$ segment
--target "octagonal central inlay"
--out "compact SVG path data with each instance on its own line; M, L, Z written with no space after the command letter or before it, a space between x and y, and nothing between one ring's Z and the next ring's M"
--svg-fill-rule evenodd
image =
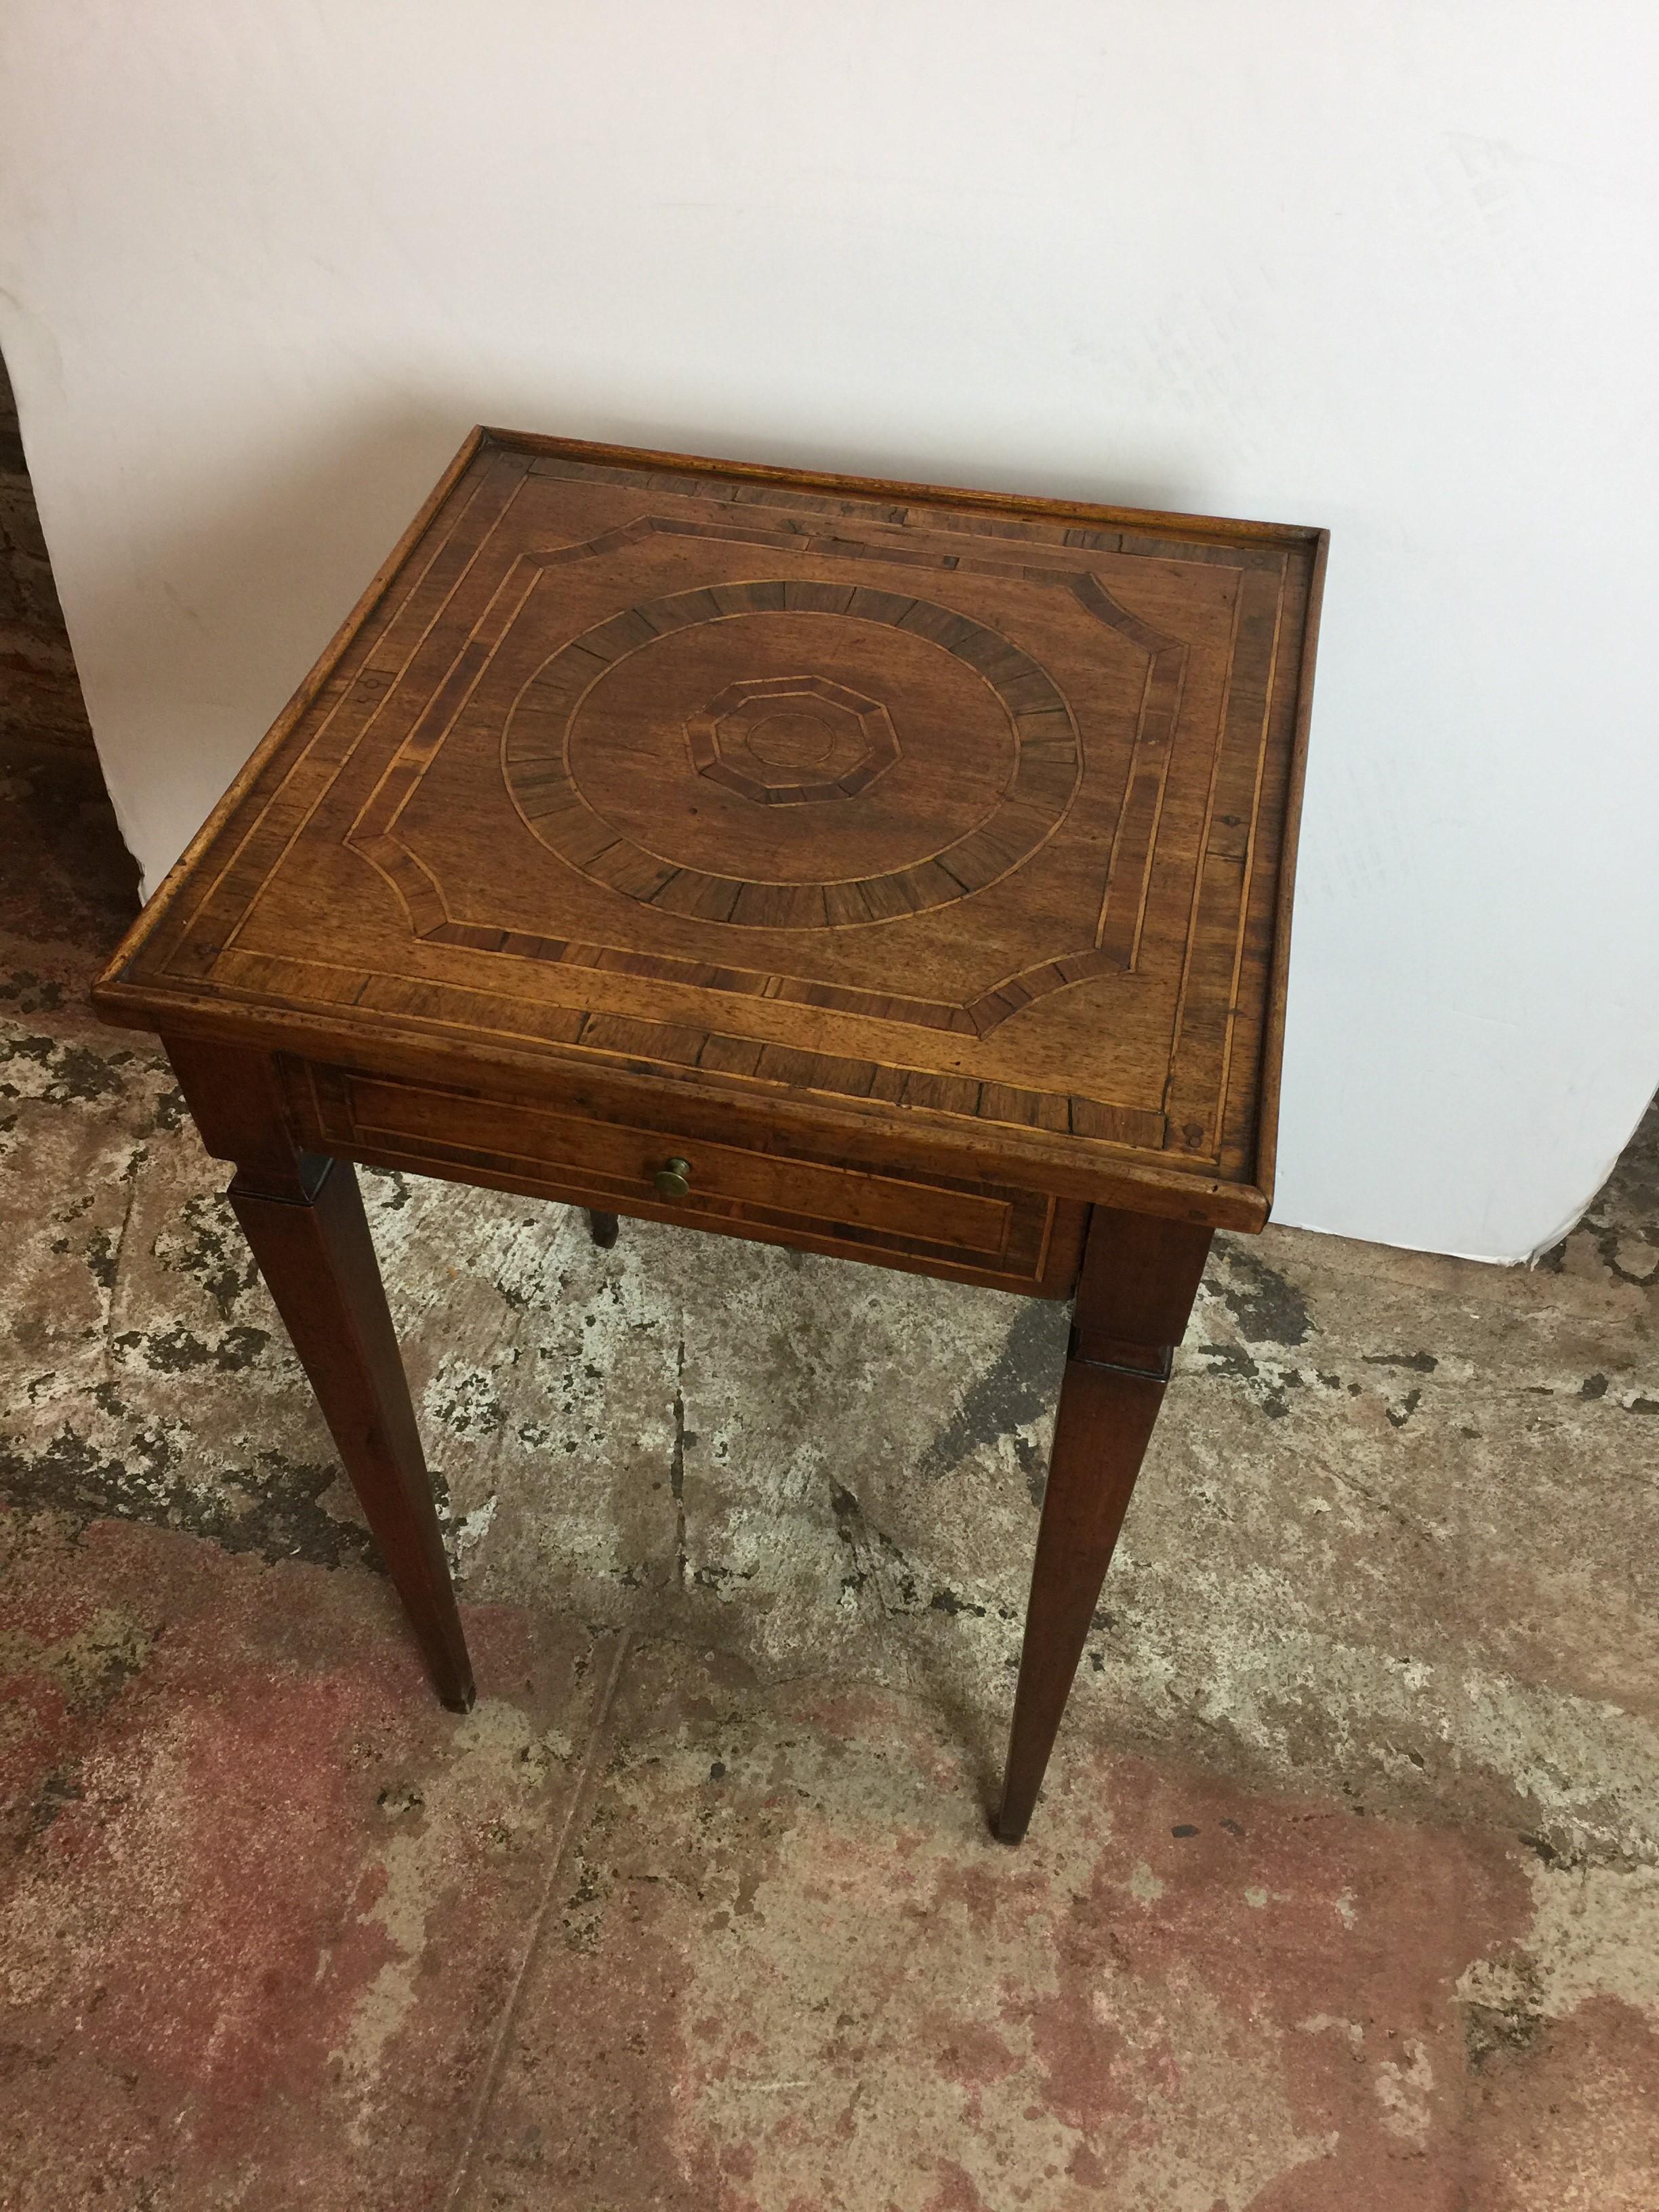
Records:
M692 758L699 774L762 805L795 805L854 797L866 790L901 756L897 737L884 706L843 684L815 675L790 675L730 684L685 725Z

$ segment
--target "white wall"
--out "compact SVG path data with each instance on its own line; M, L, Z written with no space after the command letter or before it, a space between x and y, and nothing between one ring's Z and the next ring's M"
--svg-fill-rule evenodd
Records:
M474 419L743 457L1330 525L1334 535L1303 842L1278 1217L1368 1237L1509 1259L1545 1243L1590 1195L1659 1077L1659 755L1654 738L1655 13L1650 0L11 0L1 28L0 331L92 716L122 822L153 883L186 840Z

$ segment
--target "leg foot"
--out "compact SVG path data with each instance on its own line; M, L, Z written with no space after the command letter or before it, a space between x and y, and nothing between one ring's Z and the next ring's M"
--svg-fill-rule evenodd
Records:
M594 1245L602 1249L609 1249L616 1244L619 1231L619 1219L615 1213L588 1209L588 1218L592 1240Z

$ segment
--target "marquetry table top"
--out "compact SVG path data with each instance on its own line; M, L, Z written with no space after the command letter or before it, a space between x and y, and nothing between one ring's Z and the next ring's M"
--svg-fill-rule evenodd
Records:
M397 551L145 915L97 994L106 1014L137 1024L374 1060L424 1052L556 1091L592 1070L866 1126L996 1158L1085 1194L1254 1227L1269 1200L1291 864L1324 541L1323 532L815 477L485 430L471 436Z

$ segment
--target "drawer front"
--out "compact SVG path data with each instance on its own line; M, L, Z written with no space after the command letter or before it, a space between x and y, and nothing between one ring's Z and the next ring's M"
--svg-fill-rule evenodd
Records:
M293 1087L302 1144L376 1163L471 1179L562 1200L987 1281L1004 1286L1063 1296L1075 1274L1085 1208L1012 1186L848 1164L793 1149L762 1149L533 1104L310 1066ZM653 1179L672 1158L690 1164L689 1188L683 1197L664 1200Z

